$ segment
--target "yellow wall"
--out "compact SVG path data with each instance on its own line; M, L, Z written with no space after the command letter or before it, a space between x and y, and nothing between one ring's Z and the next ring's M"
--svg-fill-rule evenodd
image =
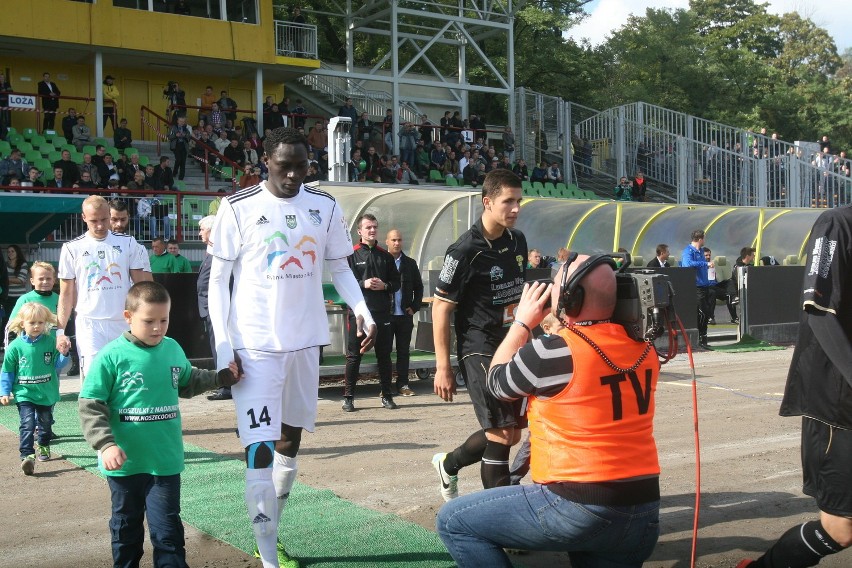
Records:
M143 104L159 115L165 116L166 104L162 92L169 80L177 80L185 91L188 105L195 105L207 85L213 86L216 97L225 88L241 109L255 110L254 81L205 76L183 76L179 73L153 70L117 69L106 67L103 73L113 75L120 93L119 112L120 117L126 117L135 140L151 140L150 131L140 129L140 106ZM15 58L0 61L0 68L10 68L9 80L15 92L26 93L35 93L44 72L50 72L62 95L94 98L94 65L59 65L54 62ZM60 104L60 112L66 112L69 106L86 114L87 122L94 131L95 119L95 101L63 100ZM31 127L40 129L41 125L36 123L36 112L12 111L12 125L18 129ZM266 84L264 96L270 95L280 102L283 94L281 85ZM198 114L194 110L189 113L189 123L194 125ZM105 134L111 137L113 129L108 125ZM55 122L58 130L61 120L61 114Z
M256 25L114 7L111 0L100 0L94 4L61 0L28 0L24 1L0 0L0 30L14 30L15 36L42 40L211 58L270 64L275 62L274 29L272 2L260 1L260 24Z

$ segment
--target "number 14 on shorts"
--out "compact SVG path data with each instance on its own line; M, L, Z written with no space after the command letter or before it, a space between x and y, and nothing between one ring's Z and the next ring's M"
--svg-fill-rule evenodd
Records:
M271 420L267 406L264 406L258 415L253 407L246 412L251 421L250 426L251 429L258 428L262 425L260 424L265 422L266 426L270 426Z

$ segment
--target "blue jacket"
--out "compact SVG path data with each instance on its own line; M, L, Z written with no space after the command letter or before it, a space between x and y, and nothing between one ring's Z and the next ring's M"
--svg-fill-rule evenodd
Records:
M682 255L681 262L681 266L686 267L696 267L696 287L709 287L711 283L708 278L708 264L704 257L704 252L703 247L697 249L691 244L686 246Z

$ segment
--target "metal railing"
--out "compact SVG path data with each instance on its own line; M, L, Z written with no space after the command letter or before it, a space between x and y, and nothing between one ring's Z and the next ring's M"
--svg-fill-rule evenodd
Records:
M275 43L276 55L281 56L294 57L310 59L318 59L317 38L317 28L315 25L275 20Z
M298 78L299 82L315 91L320 93L327 97L335 104L343 104L347 98L352 98L354 106L361 112L367 112L371 118L384 117L387 109L392 107L392 96L388 93L383 91L367 90L345 77L345 72L335 76L308 74ZM409 104L401 102L398 111L399 122L417 122L419 118L419 111ZM325 63L321 63L321 69L332 70L333 68Z

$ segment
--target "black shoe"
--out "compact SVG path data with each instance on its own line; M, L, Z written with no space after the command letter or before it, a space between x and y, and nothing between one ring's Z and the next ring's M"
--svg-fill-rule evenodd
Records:
M78 363L77 361L73 361L66 374L68 376L79 376L80 372L80 368Z
M705 349L709 350L711 349L709 345L707 336L701 336L699 339L699 346Z
M353 412L356 410L354 404L354 397L345 397L343 402L342 409L346 412Z
M217 392L213 394L208 396L208 400L228 400L232 399L231 389L226 387L222 387Z
M708 322L709 325L716 325L716 321L715 318L711 318Z
M740 322L739 318L733 318L731 321L732 324L738 325Z
M387 409L397 409L398 405L394 402L392 397L381 397L381 402L383 407Z

